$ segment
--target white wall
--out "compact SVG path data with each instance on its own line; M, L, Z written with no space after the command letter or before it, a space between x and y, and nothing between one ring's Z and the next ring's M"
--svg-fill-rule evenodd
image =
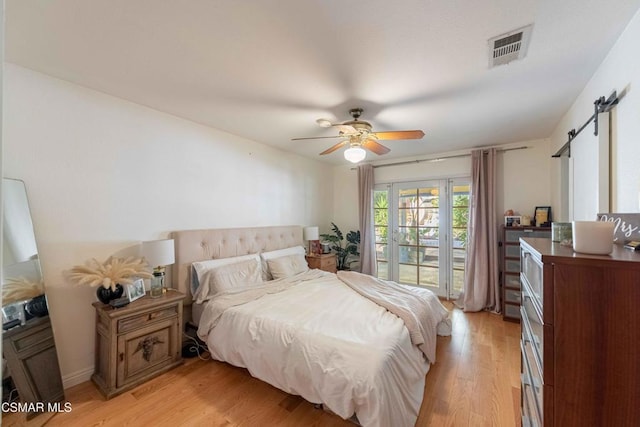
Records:
M502 152L498 154L498 191L497 200L498 222L502 221L502 215L506 209L512 209L517 213L533 215L536 206L549 206L550 164L549 141L545 139L506 145L500 148L509 148L527 146L529 149ZM471 158L467 157L448 159L438 162L424 162L405 165L376 168L374 174L376 184L398 181L408 181L454 177L470 177L471 169ZM334 221L343 230L358 230L357 183L357 170L351 170L352 165L334 166ZM430 158L443 157L469 152L450 152L428 157ZM388 161L392 163L411 159ZM384 160L377 163L384 164Z
M620 98L620 103L612 111L611 139L612 145L611 163L612 183L612 212L640 212L640 169L637 164L640 157L640 91L640 55L638 55L638 40L640 40L640 10L630 22L628 26L570 109L560 121L551 138L552 153L556 151L567 141L567 132L573 128L579 128L593 113L593 102L601 96L607 97L616 89ZM560 160L554 159L552 163L552 199L554 205L561 205L560 182ZM583 131L593 133L593 124ZM573 179L582 179L579 175ZM574 213L579 218L580 212Z
M499 157L498 168L498 194L497 209L498 215L502 215L506 209L512 209L516 214L534 216L535 206L551 206L551 199L549 189L550 181L551 154L549 150L549 139L543 139L514 144L508 146L526 146L530 148L523 150L504 151ZM554 215L554 209L552 205L552 218Z
M163 238L172 230L206 228L278 225L318 225L326 229L332 210L332 185L327 180L331 167L135 104L62 81L10 64L5 65L5 131L4 138L5 176L22 179L26 184L47 291L62 373L66 386L88 379L93 370L95 321L92 303L95 299L95 288L75 287L65 281L62 272L93 257L103 260L115 252L121 253L141 241Z

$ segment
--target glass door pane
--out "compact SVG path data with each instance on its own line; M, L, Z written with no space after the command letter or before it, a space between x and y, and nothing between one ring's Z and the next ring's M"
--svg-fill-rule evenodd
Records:
M376 249L377 277L386 280L390 280L389 269L389 248L388 250L389 240L389 188L385 186L382 188L374 190L374 222Z
M452 286L449 293L451 297L457 297L463 289L465 272L464 268L465 264L468 239L469 201L470 185L465 181L454 181L450 182L452 189L452 201L451 205L452 231L453 242L452 249Z
M439 182L421 182L401 184L394 184L394 194L396 201L397 232L394 241L394 248L393 253L397 255L397 265L393 270L398 272L393 278L401 283L428 287L439 291L441 281L440 272L440 210L439 197L440 193Z

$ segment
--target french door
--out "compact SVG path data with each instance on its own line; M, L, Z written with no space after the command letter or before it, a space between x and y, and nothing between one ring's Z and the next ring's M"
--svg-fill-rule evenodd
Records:
M438 295L447 298L456 298L462 289L464 281L464 264L466 256L468 215L469 211L469 179L443 179L408 182L399 182L377 186L374 193L374 212L378 277L382 279L429 288Z

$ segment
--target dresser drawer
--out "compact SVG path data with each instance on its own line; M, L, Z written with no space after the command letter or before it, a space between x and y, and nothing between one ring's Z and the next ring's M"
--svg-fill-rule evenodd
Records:
M532 361L531 343L524 338L520 342L520 349L522 356L522 375L521 373L522 389L526 388L531 395L529 404L531 416L532 419L539 420L544 418L544 405L542 380L533 360Z
M132 316L118 320L118 333L123 333L137 329L164 319L167 319L178 315L178 305L173 305L175 306L166 307L159 309Z
M532 344L536 364L541 373L543 372L544 362L543 356L544 354L544 329L540 314L536 309L531 297L525 284L522 291L521 316L523 334L526 332Z
M520 260L518 259L505 259L505 272L515 273L519 273L520 271Z
M521 249L521 259L522 273L521 278L524 284L528 285L530 289L531 295L536 301L537 305L541 308L543 307L543 295L542 276L543 274L542 267L529 251L525 249Z
M505 255L506 257L519 258L520 254L520 246L516 244L506 244L504 247Z
M506 303L505 304L505 310L504 317L513 319L518 320L520 320L520 307L521 306L512 304Z
M514 228L510 230L509 229L505 230L505 241L515 243L519 242L519 238L523 237L546 238L550 237L550 230L544 230L524 229Z
M505 302L508 302L516 304L520 304L521 300L521 292L518 290L509 289L505 289L505 290L504 294Z
M522 366L522 370L527 373L532 392L535 399L538 414L542 415L543 411L544 398L543 393L543 382L541 373L535 360L534 352L530 335L527 327L525 323L526 319L523 318L522 328L521 349L523 361Z
M504 287L507 288L514 289L519 291L521 288L520 274L511 273L505 273L504 278L505 284L504 282Z
M537 411L532 385L530 379L525 373L521 373L521 381L522 427L539 427L542 425Z
M510 243L517 243L519 242L519 238L524 236L523 231L524 230L518 229L510 229L512 230L507 229L506 231L505 229L505 242Z

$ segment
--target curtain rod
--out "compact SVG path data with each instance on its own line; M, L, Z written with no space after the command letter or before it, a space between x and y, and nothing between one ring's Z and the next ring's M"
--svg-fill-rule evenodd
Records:
M423 162L436 162L448 159L457 158L467 157L471 156L471 153L464 154L445 156L427 159L421 159L406 161L390 163L379 165L373 165L373 169L378 168L393 166L422 163ZM531 147L526 146L517 147L504 149L499 149L496 151L500 153L504 152L518 150L527 149ZM484 154L488 153L488 151L483 151ZM351 168L351 170L355 170L358 168Z

